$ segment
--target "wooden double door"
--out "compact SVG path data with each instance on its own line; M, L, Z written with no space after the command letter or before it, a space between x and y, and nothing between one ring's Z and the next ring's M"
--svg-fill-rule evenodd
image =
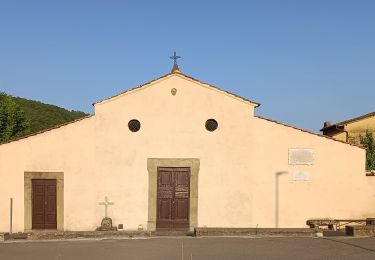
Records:
M190 203L189 199L190 195L190 168L184 167L158 167L157 178L157 213L156 228L159 230L165 229L166 230L189 230L189 213Z
M32 229L57 229L57 218L56 195L56 180L44 179L33 179L32 182Z

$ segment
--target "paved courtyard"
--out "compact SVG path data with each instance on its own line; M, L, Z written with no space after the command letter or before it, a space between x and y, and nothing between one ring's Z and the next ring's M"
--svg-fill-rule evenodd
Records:
M182 238L158 238L113 240L115 239L81 241L77 240L66 241L30 242L9 242L0 244L0 259L13 260L24 259L47 260L76 260L80 259L101 260L123 259L182 260L205 260L212 259L217 260L240 259L343 259L375 259L375 238L278 238L195 238L186 237Z

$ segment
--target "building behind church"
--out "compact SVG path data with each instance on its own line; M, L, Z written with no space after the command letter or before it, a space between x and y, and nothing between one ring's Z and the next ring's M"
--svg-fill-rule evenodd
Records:
M332 137L338 140L349 142L355 144L360 144L360 137L364 137L366 134L366 132L372 133L375 137L375 111L367 114L333 124L329 121L325 122L322 129L320 130L324 135Z
M365 150L355 145L316 134L255 115L255 110L260 104L192 78L175 68L172 72L140 86L94 104L94 115L14 141L0 145L0 231L9 231L9 199L13 197L13 231L48 230L96 230L104 216L104 206L99 204L107 197L114 205L108 205L108 215L116 226L122 223L124 230L135 230L141 228L148 230L192 230L197 227L305 227L307 218L332 218L351 219L371 217L375 216L375 179L365 175Z

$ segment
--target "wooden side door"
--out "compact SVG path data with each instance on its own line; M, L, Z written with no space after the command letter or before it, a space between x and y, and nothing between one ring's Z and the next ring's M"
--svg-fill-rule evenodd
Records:
M57 219L56 196L56 180L46 180L32 180L32 229L57 229Z
M190 193L190 168L173 168L174 180L174 190L173 211L173 229L189 229L189 211L190 205L189 201Z
M183 230L189 228L189 208L190 186L190 168L181 168L159 167L157 177L157 221L156 225L157 229L165 229L174 230L179 229Z
M157 229L173 229L172 212L173 195L174 191L173 168L158 168L157 179L157 223L156 225Z
M44 180L32 180L32 229L44 229L44 219L45 217L44 210L45 198L44 200L45 195L45 191Z

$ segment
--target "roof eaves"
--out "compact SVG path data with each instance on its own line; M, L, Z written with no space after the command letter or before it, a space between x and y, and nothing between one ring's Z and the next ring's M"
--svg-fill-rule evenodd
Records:
M57 125L53 127L42 130L25 136L19 137L15 139L10 140L2 143L0 143L0 146L11 143L34 136L60 128L64 126L65 126L76 123L79 121L93 117L95 115L89 115L75 120L58 125Z
M318 131L324 131L332 129L342 130L337 128L340 126L343 126L338 124L337 124L334 124L324 127Z
M255 107L259 107L260 103L255 102L240 96L228 91L222 89L210 84L204 82L192 77L180 72L176 72L172 73L172 72L159 77L154 79L150 81L136 87L129 89L118 94L100 101L93 103L92 105L100 104L101 103L112 99L137 89L144 87L157 81L169 77L167 76L176 75L180 75L189 79L218 90L222 92L226 93L234 97L250 103L255 105Z
M339 140L336 139L329 136L327 136L311 132L310 131L299 128L283 123L279 122L275 120L270 119L259 116L255 116L255 117L271 122L287 127L292 128L296 130L297 130L310 134L320 137L328 139L334 141L338 142L352 146L359 147L357 148L365 149L365 148L359 145L354 144Z
M139 89L145 86L153 83L157 81L169 77L167 76L171 76L173 74L177 74L175 73L169 73L164 75L149 81L143 84L139 85L135 87L121 92L115 95L97 102L94 102L92 105L100 104L101 103L112 99L127 93L137 89Z
M373 112L363 115L350 119L343 121L337 123L326 127L323 127L320 131L326 130L332 128L334 126L340 126L357 121L373 116L375 116L375 112Z
M178 73L181 74L183 76L192 80L208 86L212 88L216 89L220 91L228 94L236 98L238 98L246 102L247 102L251 103L255 105L255 107L259 107L261 104L257 102L252 101L248 99L233 93L225 90L213 85L207 83L190 76L183 73Z

